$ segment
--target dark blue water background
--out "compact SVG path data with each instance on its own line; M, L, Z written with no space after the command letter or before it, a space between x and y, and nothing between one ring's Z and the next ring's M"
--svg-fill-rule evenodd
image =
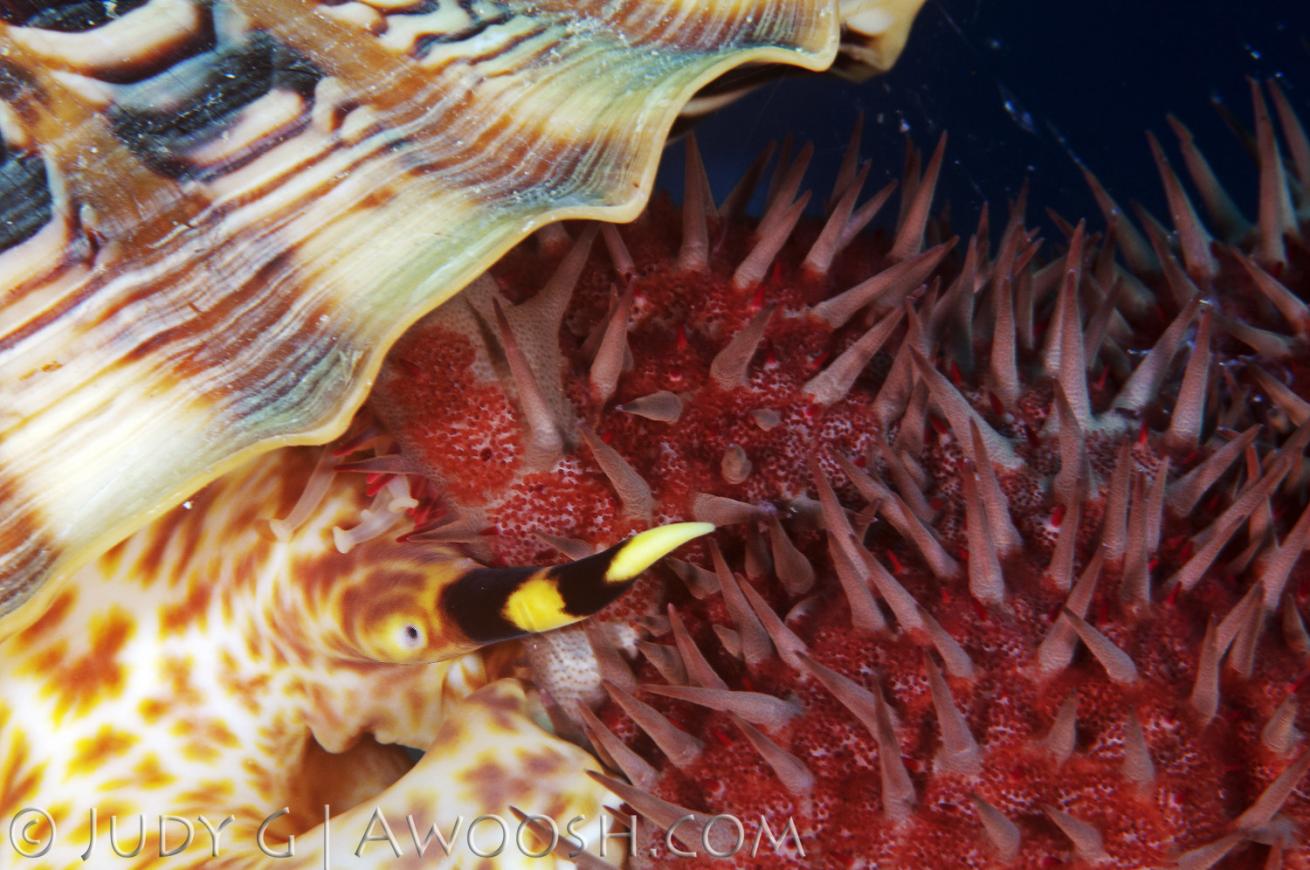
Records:
M944 129L950 134L942 193L951 204L957 229L971 229L982 201L991 202L994 224L1025 178L1031 179L1029 222L1042 224L1046 207L1073 218L1098 214L1074 161L1085 161L1124 205L1137 200L1159 216L1165 216L1160 185L1143 133L1154 130L1180 172L1183 166L1165 116L1171 112L1191 128L1199 144L1248 216L1254 216L1255 174L1248 153L1214 108L1221 103L1247 128L1251 122L1248 77L1277 78L1306 125L1310 119L1310 0L1257 0L1253 2L1122 0L927 0L899 66L889 74L859 86L820 76L774 82L696 127L717 197L722 199L763 142L790 134L815 143L817 153L809 179L818 203L825 199L857 112L864 111L864 154L875 161L867 192L900 175L906 135L928 151ZM673 145L661 173L661 186L677 194L681 187L682 147Z

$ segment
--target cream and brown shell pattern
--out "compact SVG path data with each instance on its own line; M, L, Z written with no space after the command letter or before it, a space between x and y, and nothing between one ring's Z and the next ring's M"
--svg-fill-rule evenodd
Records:
M665 138L679 110L705 85L730 68L778 63L818 70L833 63L845 26L847 69L874 70L894 62L920 0L639 0L582 3L562 0L20 0L0 6L0 581L0 617L5 635L21 629L48 607L60 579L215 477L276 446L327 441L341 431L362 399L385 351L409 324L473 279L514 243L546 223L565 218L629 219L644 203Z

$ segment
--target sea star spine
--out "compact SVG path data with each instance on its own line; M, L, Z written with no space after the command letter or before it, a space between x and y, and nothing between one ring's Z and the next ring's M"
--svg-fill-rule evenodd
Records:
M535 280L553 260L529 245L511 254L478 289L407 336L384 371L373 408L398 445L393 460L434 483L432 504L486 533L472 547L511 560L556 547L575 553L630 523L622 495L636 474L657 518L704 518L729 527L672 572L675 583L647 585L576 637L606 650L584 659L569 631L532 641L528 657L565 730L572 720L630 785L606 784L657 826L688 809L702 826L717 813L795 823L804 834L779 861L838 867L860 859L904 867L1074 860L1152 866L1266 853L1299 861L1294 826L1305 817L1298 704L1307 640L1302 621L1308 424L1304 310L1306 180L1284 168L1267 108L1255 114L1261 221L1246 229L1230 217L1194 142L1180 133L1184 160L1218 240L1154 143L1174 236L1144 214L1140 229L1087 172L1110 229L1056 220L1067 244L1044 264L1018 201L994 246L985 211L968 243L958 243L931 208L945 142L901 180L901 213L887 235L846 235L859 205L858 169L830 197L840 220L794 221L807 152L780 159L758 224L708 199L694 154L679 215L660 203L632 227L608 231L603 253L580 231L550 324L528 322ZM497 374L501 351L479 326L500 306L518 343L532 343L533 376L564 439L563 457L548 465L523 462L518 388ZM605 343L604 390L587 376ZM473 449L483 462L471 476L455 458ZM451 376L462 385L456 397L431 391ZM651 841L655 862L671 858L668 845ZM1286 142L1305 139L1284 119Z

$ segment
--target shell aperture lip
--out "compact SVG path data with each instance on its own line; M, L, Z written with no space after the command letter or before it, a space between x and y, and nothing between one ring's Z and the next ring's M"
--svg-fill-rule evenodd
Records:
M92 69L78 64L101 31L64 32L0 21L0 39L15 85L3 88L6 143L23 141L22 159L44 161L52 205L46 224L64 227L68 243L52 247L38 228L15 235L1 255L27 257L0 313L0 617L6 634L35 619L53 597L55 582L213 478L278 445L323 442L339 433L362 401L387 349L411 323L472 280L513 244L545 223L565 218L629 219L643 206L663 143L680 107L709 80L743 63L782 63L823 70L838 50L838 13L828 1L670 2L662 16L616 4L537 3L459 4L464 17L495 13L486 23L387 14L384 4L350 4L394 28L343 18L327 3L282 0L154 1L103 27L148 27L138 48L128 39L117 67L102 57ZM201 111L190 126L155 131L163 107L140 104L165 51L170 65L220 63L245 51L272 59L271 86L231 90L224 105ZM317 77L282 75L279 57ZM131 114L115 108L119 95L131 92ZM179 39L157 32L175 18Z

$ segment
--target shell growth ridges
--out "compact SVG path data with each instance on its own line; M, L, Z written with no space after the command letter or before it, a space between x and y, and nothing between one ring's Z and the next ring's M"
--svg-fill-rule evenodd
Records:
M823 70L837 54L838 10L828 2L664 3L658 16L645 4L306 2L298 0L154 0L119 4L22 4L0 17L0 160L6 209L0 232L0 616L5 634L18 631L50 605L64 577L224 472L275 446L326 441L345 429L390 345L409 324L462 288L528 233L560 217L621 218L636 214L650 190L662 145L681 108L707 82L740 63L779 63Z

